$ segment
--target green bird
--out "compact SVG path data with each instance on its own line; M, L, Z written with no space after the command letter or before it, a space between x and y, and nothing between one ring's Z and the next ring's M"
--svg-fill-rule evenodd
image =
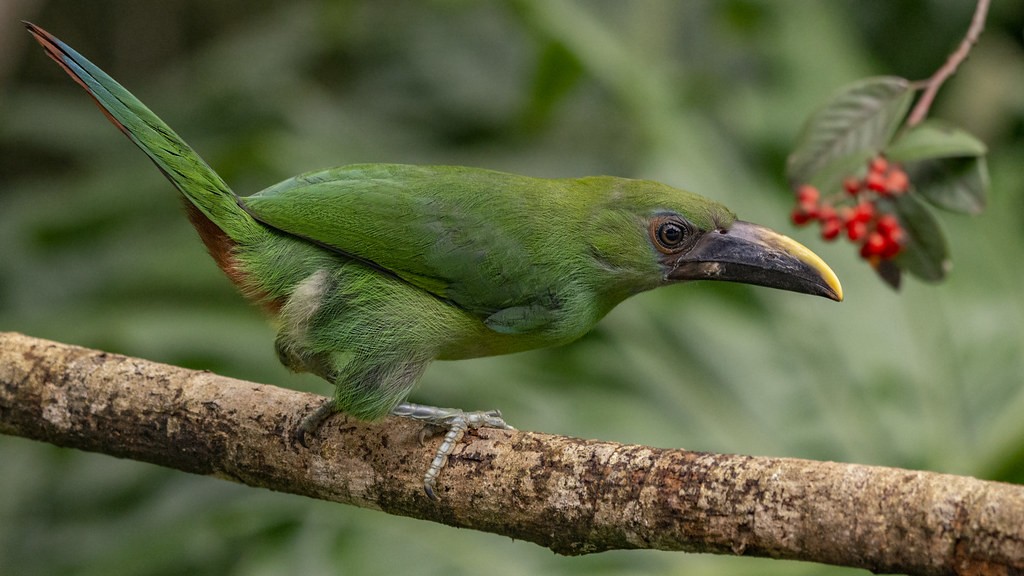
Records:
M468 167L385 164L350 165L296 176L250 196L238 197L201 157L130 92L69 46L30 22L25 25L52 58L88 92L111 122L142 150L182 194L189 217L214 260L246 298L264 308L277 327L275 348L282 363L293 371L314 373L335 385L335 396L301 422L296 437L303 444L333 412L344 412L368 421L390 414L413 417L447 433L425 475L423 488L433 498L436 478L465 429L483 426L508 427L497 412L466 412L404 402L430 362L504 354L568 343L584 335L617 304L636 293L680 282L700 280L743 282L842 300L842 288L832 269L804 246L767 228L736 219L734 213L715 201L656 182L605 176L570 179L542 179Z

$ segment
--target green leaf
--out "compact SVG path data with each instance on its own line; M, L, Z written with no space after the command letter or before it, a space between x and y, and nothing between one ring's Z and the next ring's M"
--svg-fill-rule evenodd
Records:
M906 170L917 193L936 206L950 211L971 214L977 214L983 211L986 204L989 181L986 161L983 156L928 159L905 165Z
M911 102L913 93L907 80L897 77L875 77L862 80L847 87L809 118L787 163L787 175L791 184L812 183L823 189L837 187L845 176L885 148L900 124Z
M987 151L985 144L967 132L938 120L928 120L908 131L895 140L885 152L889 159L903 164L915 189L924 199L941 208L960 213L977 214L984 210L989 184L985 155Z
M907 235L907 243L893 262L920 279L931 282L938 282L944 279L952 265L950 260L946 238L935 217L925 204L916 198L914 193L908 193L879 201L880 207L885 211L892 211L898 216Z
M881 260L872 266L879 278L893 289L898 291L901 285L902 277L902 269L895 263L890 260Z
M987 151L985 144L969 133L945 122L933 119L922 122L898 137L885 150L885 154L891 160L902 164L925 159L959 157L976 157L985 155Z

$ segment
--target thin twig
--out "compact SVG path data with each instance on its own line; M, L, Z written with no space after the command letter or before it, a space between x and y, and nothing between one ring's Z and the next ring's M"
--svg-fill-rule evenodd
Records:
M925 119L937 93L944 82L955 73L960 64L966 59L983 30L989 6L991 0L978 0L970 26L964 38L956 50L951 54L947 60L925 83L925 90L906 121L906 127L913 127Z

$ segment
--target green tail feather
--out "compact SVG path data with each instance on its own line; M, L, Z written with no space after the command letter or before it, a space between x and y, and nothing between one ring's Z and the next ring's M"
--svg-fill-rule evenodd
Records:
M160 170L191 203L236 243L248 243L265 233L264 229L239 206L236 196L218 174L183 140L140 101L116 81L69 46L39 27L25 21L27 28L55 61L86 90L113 123L147 154Z

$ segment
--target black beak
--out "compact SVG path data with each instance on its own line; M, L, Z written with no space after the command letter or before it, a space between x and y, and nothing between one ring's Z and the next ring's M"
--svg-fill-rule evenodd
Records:
M803 245L770 229L744 221L737 221L727 230L714 230L704 233L687 252L681 255L664 256L663 263L670 268L666 277L671 280L714 280L744 283L821 296L840 302L844 296L839 280L826 263Z

